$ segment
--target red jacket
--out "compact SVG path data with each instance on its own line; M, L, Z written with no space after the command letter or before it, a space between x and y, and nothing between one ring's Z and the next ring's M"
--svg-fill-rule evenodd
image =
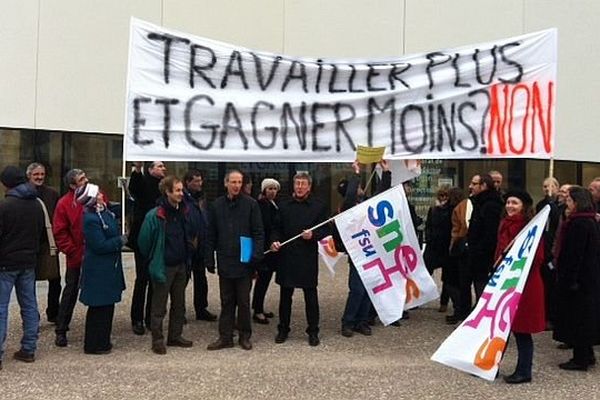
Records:
M75 201L74 195L74 191L71 190L59 199L54 212L52 227L53 232L58 249L66 255L67 268L80 268L84 252L83 217L83 206Z
M546 322L545 317L544 287L540 271L544 258L544 244L540 240L524 289L513 321L511 331L519 333L536 333L544 331ZM502 252L528 222L522 214L514 216L507 216L501 220L498 232L498 238L496 250L496 259L500 256Z

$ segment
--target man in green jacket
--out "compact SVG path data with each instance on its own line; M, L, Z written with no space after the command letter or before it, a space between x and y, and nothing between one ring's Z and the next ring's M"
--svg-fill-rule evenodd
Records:
M139 250L149 262L149 273L153 291L151 310L152 351L158 354L166 354L162 325L166 312L167 300L170 294L171 304L167 342L167 346L192 347L192 341L184 339L182 335L185 309L185 290L187 282L187 273L191 258L191 250L197 241L194 237L190 226L189 211L183 202L183 184L179 179L173 176L167 176L160 182L159 187L162 196L158 202L158 206L148 212L142 225L138 239Z

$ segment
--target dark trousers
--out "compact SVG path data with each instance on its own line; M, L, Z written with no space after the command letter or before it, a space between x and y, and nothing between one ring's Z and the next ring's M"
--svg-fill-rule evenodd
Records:
M305 310L308 326L305 333L312 334L318 334L319 330L319 315L318 292L316 287L312 288L303 288L305 304ZM294 291L293 287L282 287L280 289L280 295L279 314L280 318L278 327L279 331L286 333L290 331L290 326L292 303L292 299Z
M107 351L112 347L111 340L111 335L114 312L114 304L110 305L93 307L88 307L86 315L84 345L84 352L92 352Z
M548 265L544 265L541 269L541 275L543 280L544 286L545 301L546 311L546 320L554 324L556 323L557 313L557 302L556 298L557 294L556 283L556 270L549 270Z
M594 350L592 346L573 346L573 361L577 364L583 366L589 366L590 364L595 358Z
M252 283L251 277L247 276L239 278L226 278L219 276L219 282L221 305L221 312L219 320L219 335L222 341L231 342L233 337L233 332L237 306L237 326L240 337L250 338L252 332L251 327L250 304L250 291Z
M65 286L62 292L55 331L58 334L65 334L69 329L69 325L72 319L73 311L78 298L79 290L80 268L67 268L65 276Z
M460 285L459 274L458 257L450 256L447 261L446 265L442 267L442 280L443 282L440 303L442 305L447 305L451 300L455 311L460 302L459 296L460 294L459 283Z
M49 320L56 320L58 316L60 303L61 288L61 280L60 276L54 279L48 280L48 298L46 311L46 315Z
M470 312L472 305L472 291L471 287L473 282L473 276L469 264L467 256L465 255L457 259L458 277L459 286L458 301L455 311L455 316L462 319L466 318Z
M464 257L459 260L459 274L460 292L459 296L460 300L459 312L456 314L461 318L465 318L471 312L472 306L472 297L471 286L473 285L476 297L475 302L477 302L481 295L489 279L487 270L482 270L469 261L468 257Z
M531 378L534 347L532 335L527 333L519 333L513 332L514 337L515 336L518 353L518 359L516 368L515 372L519 375Z
M192 270L193 280L193 299L195 312L197 316L205 310L208 306L208 287L206 275L206 272L204 268L196 269Z
M273 270L269 269L260 270L259 268L258 275L254 287L252 306L254 313L264 313L264 302L269 285L273 275Z
M363 283L354 265L350 263L349 268L348 284L349 290L347 301L342 319L342 326L354 327L367 322L369 318L369 313L371 306L371 302Z
M145 322L147 327L150 326L152 298L152 289L153 285L150 282L149 277L148 264L136 248L134 255L135 259L136 277L132 296L131 313L131 319L132 323Z
M166 282L162 283L152 281L153 290L151 308L151 330L153 343L164 343L163 328L163 321L166 315L166 307L168 298L170 297L170 303L168 333L168 340L175 340L181 337L184 323L185 305L185 290L187 282L187 269L184 263L177 266L166 266Z

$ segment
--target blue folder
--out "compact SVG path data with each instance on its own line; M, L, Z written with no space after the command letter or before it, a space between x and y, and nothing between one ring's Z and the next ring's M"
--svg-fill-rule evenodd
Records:
M240 236L240 262L245 263L249 263L252 257L254 244L253 243L253 239L249 237L245 236Z

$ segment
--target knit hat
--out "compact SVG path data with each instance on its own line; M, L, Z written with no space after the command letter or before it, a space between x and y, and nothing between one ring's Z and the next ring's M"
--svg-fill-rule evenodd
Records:
M280 186L279 182L275 179L271 178L266 178L262 180L261 185L261 192L264 192L266 188L275 187L278 191L280 190Z
M345 196L347 191L348 181L348 180L344 178L340 180L337 186L337 191L341 196Z
M96 184L86 183L88 184L78 187L75 191L75 197L77 202L85 207L90 207L95 205L97 200L97 196L99 192L99 188Z
M531 196L526 191L519 189L512 189L508 191L507 191L505 195L504 196L505 202L509 197L513 197L517 198L522 201L523 205L526 206L532 206L533 204L533 200Z
M24 171L19 168L15 166L6 166L0 175L0 180L6 188L11 189L23 183L28 182Z

